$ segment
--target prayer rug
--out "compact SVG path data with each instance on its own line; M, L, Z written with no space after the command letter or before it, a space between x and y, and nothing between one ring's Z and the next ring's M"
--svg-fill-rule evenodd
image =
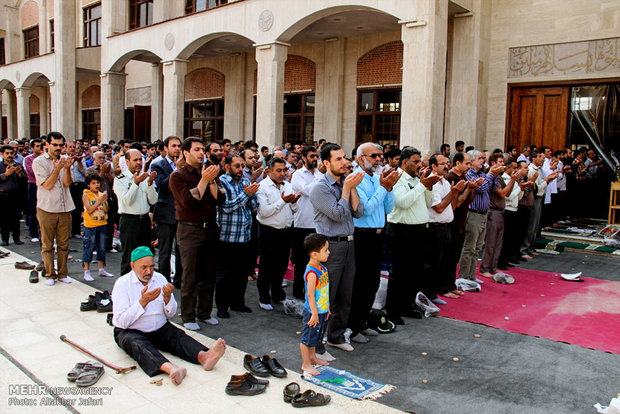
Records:
M518 268L513 268L506 272L515 278L515 283L511 285L498 285L485 277L480 293L467 293L459 299L442 298L449 304L441 307L440 316L464 321L477 323L517 333L549 339L613 353L620 354L620 330L617 326L620 322L620 282L602 280L584 277L584 284L563 280L558 273L551 273Z
M355 375L347 371L338 369L331 366L317 366L316 369L322 373L320 375L314 376L307 374L302 375L302 379L325 388L329 390L351 398L360 400L367 399L375 400L395 388L393 385L379 383L372 380L363 378Z

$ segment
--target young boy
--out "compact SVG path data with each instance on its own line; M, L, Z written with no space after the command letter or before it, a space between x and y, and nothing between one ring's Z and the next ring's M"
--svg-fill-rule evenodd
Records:
M92 259L92 251L96 250L100 276L109 277L114 277L105 270L106 232L108 204L107 203L107 194L99 192L101 181L99 175L88 175L85 180L88 188L83 191L84 221L83 252L82 257L85 281L93 281L90 271L90 263Z
M322 262L326 262L329 256L328 241L326 236L314 233L307 236L304 241L304 248L310 259L305 271L304 278L306 294L303 315L303 321L304 325L301 340L300 348L302 359L302 371L312 375L318 375L321 373L312 365L329 365L329 363L317 357L315 353L315 347L322 339L323 327L329 315L329 281L327 269L323 266Z

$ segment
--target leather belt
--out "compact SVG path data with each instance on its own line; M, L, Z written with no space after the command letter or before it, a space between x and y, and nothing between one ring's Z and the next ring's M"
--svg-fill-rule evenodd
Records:
M478 214L486 215L487 213L487 211L481 211L470 209L469 208L469 212L472 212Z
M181 224L203 228L210 228L214 226L214 223L210 222L199 222L185 221L181 221L180 219L179 224Z
M339 242L349 241L353 241L354 240L354 236L352 235L348 235L350 236L338 236L328 237L328 241Z

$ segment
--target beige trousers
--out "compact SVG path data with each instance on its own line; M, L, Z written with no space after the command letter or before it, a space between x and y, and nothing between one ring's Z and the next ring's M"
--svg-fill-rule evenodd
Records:
M67 263L69 251L69 240L71 233L71 212L61 213L50 213L37 208L37 217L39 222L42 247L41 253L45 268L45 275L47 279L64 278L68 276L68 270ZM58 272L54 269L54 239L56 241Z

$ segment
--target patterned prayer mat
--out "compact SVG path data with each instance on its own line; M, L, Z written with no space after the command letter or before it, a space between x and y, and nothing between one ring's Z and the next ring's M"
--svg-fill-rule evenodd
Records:
M367 399L375 400L395 388L394 385L384 384L357 376L347 371L338 369L331 366L317 366L316 369L322 373L320 375L314 376L304 373L302 378L309 382L350 398L362 400Z

